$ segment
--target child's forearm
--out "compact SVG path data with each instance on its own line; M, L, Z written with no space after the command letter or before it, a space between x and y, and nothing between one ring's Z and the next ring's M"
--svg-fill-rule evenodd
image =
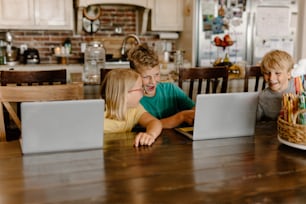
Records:
M152 121L151 121L149 125L148 125L146 129L146 133L150 135L155 139L159 136L162 130L162 125L160 121L158 120L154 120Z

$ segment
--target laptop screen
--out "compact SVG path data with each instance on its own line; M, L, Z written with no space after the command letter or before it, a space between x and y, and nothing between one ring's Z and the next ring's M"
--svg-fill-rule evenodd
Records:
M23 153L29 153L52 152L61 151L80 150L96 148L102 148L103 144L104 104L104 100L100 99L98 100L78 100L56 101L34 102L23 102L21 105L21 120L22 128L21 147Z
M192 138L192 140L197 140L221 138L231 137L248 136L253 135L255 131L256 119L256 114L258 99L258 92L240 92L238 93L230 93L208 94L203 94L197 95L195 119L193 129L187 128L177 128L177 130L187 136ZM188 135L192 132L193 134L192 136Z

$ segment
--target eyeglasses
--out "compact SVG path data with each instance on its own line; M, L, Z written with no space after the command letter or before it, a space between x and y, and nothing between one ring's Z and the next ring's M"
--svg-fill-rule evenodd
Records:
M128 93L135 92L139 92L137 91L143 92L143 88L139 88L137 89L129 90Z

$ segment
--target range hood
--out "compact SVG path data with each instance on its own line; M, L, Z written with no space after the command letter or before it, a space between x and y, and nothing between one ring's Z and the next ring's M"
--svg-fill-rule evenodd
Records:
M86 7L90 5L99 4L125 4L138 6L150 9L153 7L153 0L77 0L77 6L80 7Z
M108 4L115 4L130 5L137 6L145 8L144 9L142 16L142 25L141 32L143 35L146 31L148 20L149 11L153 8L153 0L76 0L77 12L77 30L76 28L77 33L81 33L82 29L82 25L83 9L91 5Z

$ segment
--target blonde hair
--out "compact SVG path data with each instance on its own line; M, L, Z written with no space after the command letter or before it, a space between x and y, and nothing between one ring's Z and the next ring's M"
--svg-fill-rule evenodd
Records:
M118 120L125 120L127 111L127 97L128 91L132 89L140 75L133 70L129 69L123 69L115 69L108 72L105 77L101 85L100 93L102 98L105 100L106 115L105 116L106 118Z
M128 59L130 62L130 67L140 73L141 71L151 69L158 65L159 65L159 59L157 54L153 49L149 48L147 44L142 44L135 47L128 52Z
M264 55L264 56L261 63L261 71L264 72L270 71L273 70L277 70L290 72L293 68L294 64L294 60L292 56L288 53L284 51L280 50L272 50Z

